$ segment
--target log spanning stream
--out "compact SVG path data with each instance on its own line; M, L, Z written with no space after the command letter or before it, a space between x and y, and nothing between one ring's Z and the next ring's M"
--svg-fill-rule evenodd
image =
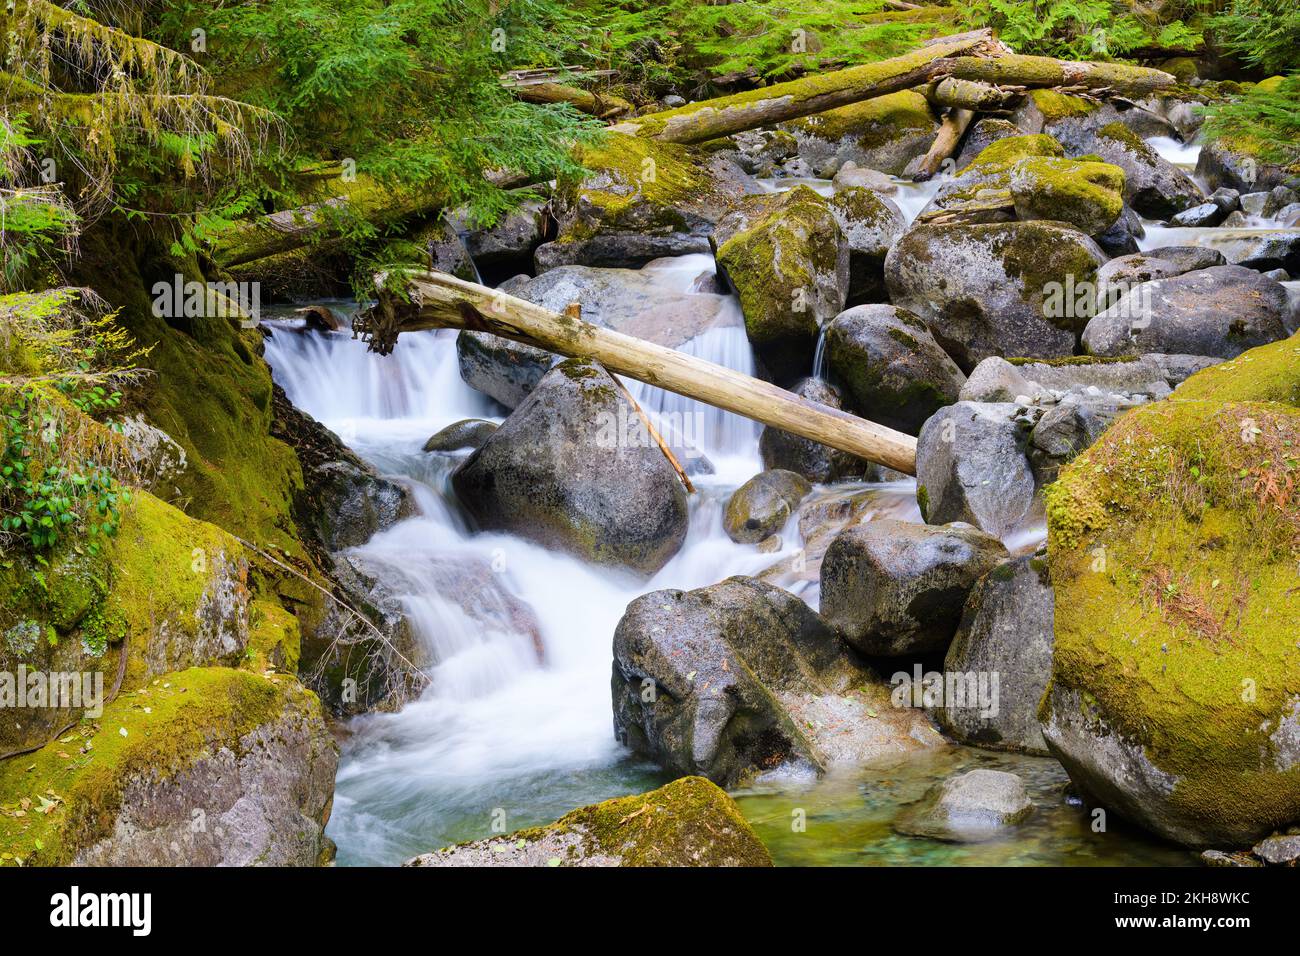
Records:
M782 533L782 551L770 554L731 541L722 529L722 510L733 489L763 469L758 450L759 426L747 419L627 380L632 395L651 415L685 414L704 424L697 439L716 472L694 477L689 536L682 550L649 582L585 564L510 535L471 532L451 495L448 477L461 458L420 450L431 434L464 417L501 419L501 409L460 380L453 331L404 333L391 357L373 355L346 333L292 332L290 321L271 318L266 357L292 402L327 425L382 473L404 477L413 487L419 511L356 550L396 594L433 663L426 692L396 713L365 715L346 723L330 835L339 845L339 864L392 864L437 847L553 820L580 805L655 787L666 781L659 769L631 756L612 734L610 679L612 634L629 600L650 590L707 586L735 574L759 574L799 550L797 516ZM1078 864L1191 864L1193 855L1118 829L1098 840L1064 796L1065 774L1052 759L994 754L955 746L869 770L823 780L791 779L735 795L779 864L1003 863ZM897 809L949 774L979 765L1021 773L1038 805L1048 806L1006 842L959 846L895 835L889 825ZM533 641L496 602L468 608L450 600L464 567L490 565L499 585L533 612L546 654L539 662ZM738 372L753 373L753 360L734 299L727 298L735 322L712 330L682 349ZM912 480L883 484L842 484L814 490L814 497L862 493L871 497L866 515L920 520ZM687 256L646 266L665 289L685 292L714 265L708 256ZM816 606L816 583L793 576L781 582ZM909 219L923 205L932 186L902 197ZM795 809L806 812L806 831L790 827Z

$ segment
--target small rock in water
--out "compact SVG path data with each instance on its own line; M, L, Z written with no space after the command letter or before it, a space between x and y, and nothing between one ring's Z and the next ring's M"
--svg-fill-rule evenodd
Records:
M452 424L442 429L429 438L421 450L427 452L449 452L467 449L477 449L499 428L495 423L480 419L467 419Z
M1300 860L1300 835L1271 836L1254 846L1253 854L1270 865L1293 865Z
M779 532L811 489L809 482L794 472L776 469L760 473L736 490L728 502L723 519L725 531L732 540L741 543L758 543Z
M981 842L998 837L1031 815L1033 808L1022 779L1015 774L995 770L976 769L937 784L922 800L903 811L894 823L894 828L904 834L954 842Z

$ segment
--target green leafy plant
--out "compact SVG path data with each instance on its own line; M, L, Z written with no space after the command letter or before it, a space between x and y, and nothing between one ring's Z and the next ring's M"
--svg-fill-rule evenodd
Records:
M1278 82L1258 85L1233 101L1206 107L1207 118L1202 134L1209 140L1235 140L1249 145L1250 152L1264 161L1286 165L1300 162L1300 74L1293 74Z
M1224 49L1241 57L1246 63L1270 72L1289 72L1300 68L1300 7L1291 0L1231 0L1226 10L1210 18L1209 25L1214 31L1216 42Z
M130 474L132 467L118 428L97 421L119 407L123 393L116 387L138 375L135 364L147 353L136 347L99 300L85 290L61 289L0 297L0 337L9 365L21 371L0 382L0 546L24 546L39 554L75 535L85 535L94 549L98 535L112 535L118 527L121 505L130 498L119 477Z
M1143 47L1152 46L1170 49L1187 48L1200 44L1201 36L1179 19L1161 25L1150 18L1140 17L1127 5L1111 0L957 0L962 23L971 28L993 26L1001 39L1020 53L1074 59L1100 59L1117 58Z

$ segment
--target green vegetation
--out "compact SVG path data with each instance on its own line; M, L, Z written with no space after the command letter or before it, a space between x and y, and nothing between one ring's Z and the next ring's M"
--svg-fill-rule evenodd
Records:
M1074 59L1103 60L1122 57L1144 47L1184 49L1200 44L1200 35L1179 18L1158 19L1149 14L1141 15L1131 6L1116 0L957 0L961 21L966 28L993 27L1003 41L1020 53Z

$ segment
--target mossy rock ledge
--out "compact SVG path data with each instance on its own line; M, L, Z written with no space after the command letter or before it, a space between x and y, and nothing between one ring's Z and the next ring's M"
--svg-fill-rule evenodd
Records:
M325 726L318 699L289 676L263 676L231 668L194 668L157 678L139 689L119 696L97 718L84 720L64 737L35 752L0 762L0 858L6 864L135 866L142 865L315 865L331 856L331 844L322 834L331 809L338 750Z
M1293 479L1300 449L1300 338L1291 337L1192 376L1170 399L1133 410L1068 467L1046 492L1051 576L1055 590L1055 652L1052 677L1039 714L1048 746L1089 798L1169 839L1191 846L1243 846L1300 819L1300 596L1295 586L1300 547L1300 507Z
M736 804L724 791L700 776L686 776L649 793L614 799L574 810L553 824L522 830L509 835L467 843L414 857L403 865L414 867L508 866L655 867L767 867L773 864L769 853L742 816Z

